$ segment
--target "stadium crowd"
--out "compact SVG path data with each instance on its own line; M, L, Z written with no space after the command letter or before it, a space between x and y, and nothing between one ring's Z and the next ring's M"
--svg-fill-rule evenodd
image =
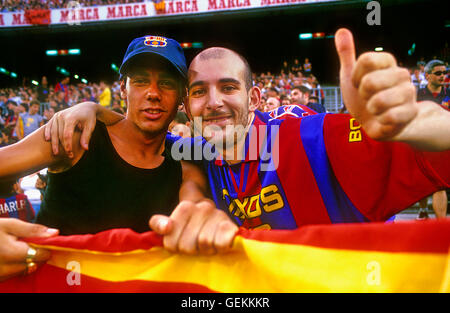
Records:
M90 82L86 84L76 80L71 82L69 77L61 77L59 81L50 83L44 75L38 86L28 84L14 88L6 88L0 89L0 147L16 142L50 119L54 113L78 103L85 101L93 101L122 114L126 111L126 103L120 98L120 86L119 81L109 83L102 81L95 83ZM325 103L325 95L317 78L314 74L312 65L308 57L302 62L297 58L290 64L285 60L279 69L262 73L253 73L253 83L262 90L262 99L258 110L266 112L281 106L295 103L304 105L319 113L328 112ZM427 82L424 62L419 61L416 67L410 68L411 79L418 88L426 88ZM29 112L33 104L39 104L39 108L36 113L36 119L29 130L26 129L28 123L19 122L19 116ZM444 80L445 89L449 86L450 76L446 72ZM188 123L186 117L180 119L182 124ZM345 112L345 107L342 107L341 112Z
M23 11L33 9L57 9L66 8L69 1L57 0L1 0L1 12L12 12ZM81 6L85 7L107 5L121 4L134 3L145 2L145 0L76 0Z

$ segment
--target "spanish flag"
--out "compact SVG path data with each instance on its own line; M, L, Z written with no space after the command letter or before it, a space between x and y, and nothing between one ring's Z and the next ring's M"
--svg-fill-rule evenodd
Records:
M52 258L31 275L17 277L0 283L0 292L177 292L270 293L329 292L450 292L450 219L383 223L320 225L305 226L295 230L240 230L229 253L211 256L194 256L171 253L162 248L162 239L153 232L139 234L127 229L114 229L92 235L61 236L52 238L29 240L31 246L46 248L52 251Z

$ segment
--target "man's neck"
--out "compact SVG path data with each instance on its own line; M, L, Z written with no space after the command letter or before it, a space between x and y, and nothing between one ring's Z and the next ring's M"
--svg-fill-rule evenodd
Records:
M442 89L442 86L440 85L435 85L431 83L429 83L427 87L432 93L440 93Z
M126 118L121 121L113 125L107 127L111 140L118 154L128 163L136 167L148 169L158 167L164 159L163 154L166 135L166 130L156 134L143 132L133 123Z
M249 112L247 125L246 126L243 135L238 138L237 142L233 146L227 147L222 151L219 147L219 152L225 161L230 165L235 164L242 162L245 158L245 141L250 128L254 120L255 116L255 112Z

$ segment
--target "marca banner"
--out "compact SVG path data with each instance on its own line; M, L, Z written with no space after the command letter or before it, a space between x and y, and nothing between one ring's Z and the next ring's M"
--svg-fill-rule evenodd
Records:
M258 293L327 292L450 292L450 219L441 220L386 223L323 225L306 226L292 231L272 230L268 231L260 230L252 231L241 229L229 253L211 256L191 256L171 253L161 247L162 239L152 232L138 234L128 229L115 229L92 235L63 236L29 241L34 247L44 247L52 251L52 258L31 275L17 277L0 283L0 292L189 292Z
M155 0L138 3L89 7L82 7L78 1L68 1L64 9L55 9L51 10L49 20L51 25L56 24L79 25L86 23L113 21L131 19L153 18L183 15L191 15L218 12L272 8L285 6L285 7L297 5L310 4L321 2L334 2L340 0ZM15 27L32 26L32 24L26 16L26 12L11 12L7 13L0 13L0 27Z

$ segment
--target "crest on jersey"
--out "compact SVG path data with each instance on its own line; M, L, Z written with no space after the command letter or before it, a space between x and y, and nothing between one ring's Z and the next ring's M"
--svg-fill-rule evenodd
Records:
M165 47L167 44L167 38L160 36L146 36L144 40L144 44L148 46L155 47Z
M299 107L295 105L285 105L280 107L279 107L269 112L269 116L271 117L271 120L276 119L283 119L289 116L298 117L302 117L310 115L310 114Z

